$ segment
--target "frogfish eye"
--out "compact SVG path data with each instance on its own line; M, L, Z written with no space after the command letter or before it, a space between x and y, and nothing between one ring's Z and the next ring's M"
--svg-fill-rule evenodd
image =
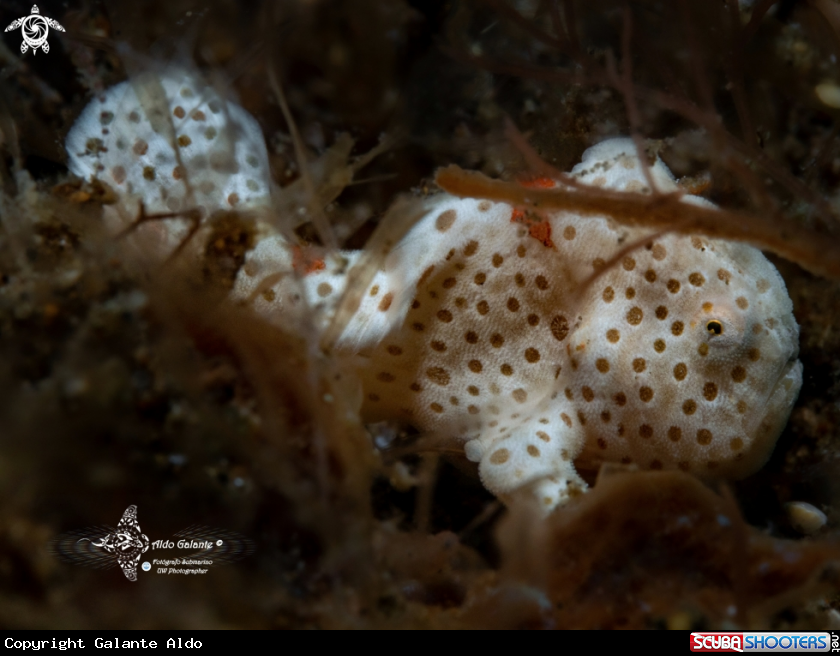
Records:
M707 322L706 328L710 335L721 335L723 332L723 324L718 320L714 319Z

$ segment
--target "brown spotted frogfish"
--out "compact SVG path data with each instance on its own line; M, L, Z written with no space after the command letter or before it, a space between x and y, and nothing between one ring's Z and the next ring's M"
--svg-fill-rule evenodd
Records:
M525 493L547 512L587 488L577 469L594 470L605 462L633 464L644 469L677 469L705 477L743 478L764 464L786 422L802 383L802 366L798 359L798 328L782 276L757 248L740 243L672 234L645 239L652 231L621 226L610 219L549 212L540 224L525 225L522 212L507 204L441 194L430 199L427 213L396 246L365 292L362 304L339 341L346 352L361 353L353 359L364 390L363 415L368 420L401 419L428 433L462 443L468 459L478 463L482 484L503 499ZM571 174L580 182L623 191L648 191L632 139L615 138L589 148ZM303 280L312 304L325 307L345 289L338 267L329 260ZM659 159L649 170L660 192L676 191L678 185ZM637 240L642 245L606 267L619 251ZM682 202L708 204L698 197L685 196ZM253 284L242 284L243 295Z
M368 421L401 420L424 432L460 443L488 489L504 500L523 494L547 512L588 488L578 470L594 471L602 463L631 463L643 469L677 469L704 477L743 478L768 459L802 385L797 326L782 277L758 249L745 244L624 227L610 219L559 212L542 214L536 224L510 204L440 194L418 202L423 215L394 247L364 291L362 302L337 339L338 352L346 356L363 389L362 416ZM71 170L86 178L99 177L115 189L123 202L110 210L130 222L142 200L147 211L170 212L198 204L206 215L235 208L270 212L270 182L265 145L257 124L239 105L223 100L195 74L174 69L149 84L123 83L93 100L67 138ZM302 305L315 310L319 327L327 326L360 253L344 251L311 263L300 278L299 249L266 227L239 272L231 295L276 322L294 325ZM632 140L616 137L588 149L571 173L579 182L614 190L650 192ZM648 170L660 192L678 190L671 173L659 159ZM171 250L186 229L155 238ZM681 202L709 204L687 194Z

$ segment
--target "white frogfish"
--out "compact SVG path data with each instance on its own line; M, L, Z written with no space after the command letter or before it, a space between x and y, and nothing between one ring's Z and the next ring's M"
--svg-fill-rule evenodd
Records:
M427 433L462 444L467 458L478 463L482 483L502 500L525 494L547 512L587 489L578 471L593 471L603 463L631 463L643 469L677 469L703 477L741 478L755 471L767 460L787 420L802 383L802 366L798 359L798 329L783 279L759 250L746 244L625 227L610 219L557 211L534 214L504 203L439 194L421 201L424 215L393 248L364 291L362 301L337 341L363 388L362 416L369 421L402 420ZM175 70L150 85L156 97L144 102L137 83L122 83L91 102L66 140L71 170L84 178L98 177L114 188L129 207L138 200L161 212L199 205L205 212L270 206L267 156L258 125L242 108L221 98L195 75ZM300 281L295 274L295 247L275 233L260 240L239 272L232 296L278 323L288 323L301 305L315 309L327 326L360 253L337 253L308 268ZM651 193L632 139L613 138L588 149L571 173L579 182L612 190ZM679 190L669 170L658 158L649 168L650 177L661 193ZM682 202L708 203L687 194Z

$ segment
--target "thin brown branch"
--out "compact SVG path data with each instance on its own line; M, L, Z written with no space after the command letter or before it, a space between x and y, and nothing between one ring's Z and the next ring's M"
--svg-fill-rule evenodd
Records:
M837 145L837 138L840 131L840 123L835 123L832 127L828 135L821 139L822 142L819 147L811 162L805 169L810 169L805 175L806 180L812 181L817 177L817 172L827 164L832 153Z
M323 244L330 250L338 250L338 243L334 233L322 209L314 202L317 197L315 186L308 168L306 155L303 146L303 142L301 138L281 85L280 85L272 63L269 63L268 72L270 84L276 96L291 136L298 166L307 196L309 200L306 209Z
M549 13L552 23L553 29L558 39L564 38L569 41L568 30L564 23L558 7L558 0L549 0Z
M574 0L563 0L564 17L568 36L571 45L576 52L581 52L580 44L577 35L576 27L577 25L574 4Z
M727 144L744 156L752 160L760 166L775 180L787 188L789 192L800 197L815 207L821 219L828 225L835 225L837 221L828 202L772 159L763 151L744 143L729 134L725 133Z
M504 135L524 158L530 170L538 174L557 180L561 180L567 184L574 179L547 163L536 151L522 134L510 118L506 115L505 120Z
M458 534L459 539L463 541L465 537L470 535L478 528L493 518L498 513L502 510L503 506L500 501L493 501L486 504L484 507Z
M586 297L587 292L594 283L619 263L626 256L653 241L660 239L667 234L671 232L670 230L661 230L661 231L648 235L633 241L622 248L616 253L601 267L595 271L576 288L574 298L577 299L582 299Z
M758 211L774 213L779 210L778 204L766 191L766 186L750 168L743 158L737 155L734 150L727 150L726 140L729 135L724 132L721 136L724 142L719 148L719 156L723 164L741 183L747 190Z
M748 213L718 209L681 202L682 193L661 194L656 196L607 190L598 187L545 190L525 188L517 184L494 180L476 172L466 172L453 164L437 171L436 182L441 188L456 196L487 199L544 211L567 211L586 216L607 216L624 225L671 231L682 234L702 234L715 238L743 241L771 251L797 263L816 274L840 279L840 240L808 230L781 214L760 218Z
M713 93L704 67L705 59L698 44L687 0L680 0L679 4L680 16L683 32L686 36L686 40L690 51L690 64L693 81L700 101L706 110L710 112L715 112Z
M655 105L662 109L672 111L705 129L714 137L719 135L721 143L758 164L769 175L789 191L814 206L821 219L828 224L833 224L835 220L831 209L825 200L767 156L764 152L739 140L724 129L719 115L703 109L687 98L682 98L654 89L635 84L632 89L636 98ZM586 86L606 86L615 88L614 82L604 71L575 72L499 63L482 57L476 57L446 50L454 58L473 64L491 72L547 81ZM759 188L760 181L750 170L743 166L740 172L755 183L755 188Z
M172 219L182 219L190 222L190 227L187 234L183 237L175 249L169 254L164 262L164 266L170 264L181 254L200 228L202 221L202 213L197 209L166 213L146 214L144 203L140 202L137 218L115 236L115 240L120 240L135 232L140 226L147 223Z
M575 189L581 188L585 189L590 188L567 173L563 172L547 163L529 143L509 117L505 117L505 125L504 134L518 152L522 155L531 171L538 174L560 182L568 187Z
M748 142L755 140L756 134L749 110L746 93L744 87L742 38L742 31L740 25L740 11L737 2L728 2L729 12L730 50L728 59L729 65L728 75L730 84L730 90L740 122L744 140Z
M809 4L814 7L828 24L830 28L834 33L838 47L840 47L840 7L836 3L829 0L809 0Z
M623 11L622 37L621 41L622 55L622 72L620 77L616 77L616 81L620 84L625 103L630 129L631 137L634 143L640 165L649 189L654 196L659 193L650 170L644 150L641 133L641 117L633 90L633 80L632 51L631 47L633 27L632 11L629 6L625 3ZM610 57L608 64L612 61Z
M517 11L501 0L482 0L488 5L492 7L494 11L517 26L525 32L537 40L562 52L569 55L573 54L565 42L540 29L531 21L525 18Z
M749 21L742 31L742 41L744 45L751 41L758 29L761 21L771 7L775 5L780 0L760 0L754 7Z
M526 64L503 63L480 56L473 56L451 48L444 48L444 52L456 60L467 64L471 64L492 73L541 80L546 82L561 83L586 87L609 87L621 92L620 85L616 87L615 79L605 70L572 71L534 67ZM707 111L699 107L688 98L680 98L657 90L634 84L633 92L637 99L659 104L662 109L672 111L697 124L711 131L720 129L721 121L719 115Z

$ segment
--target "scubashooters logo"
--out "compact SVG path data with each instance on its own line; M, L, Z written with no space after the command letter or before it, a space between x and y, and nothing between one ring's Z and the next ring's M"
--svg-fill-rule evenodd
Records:
M170 555L141 563L140 570L157 574L206 574L212 565L235 562L253 553L254 545L251 540L231 531L194 525L175 534L173 538L151 541L142 531L137 519L138 513L136 505L131 505L125 511L116 529L109 527L93 527L60 535L51 544L51 552L63 561L101 569L112 567L118 564L129 581L136 582L141 558L148 552L172 550L188 551L192 553Z
M690 651L695 652L766 652L799 653L835 651L836 639L835 632L695 632L690 634Z

